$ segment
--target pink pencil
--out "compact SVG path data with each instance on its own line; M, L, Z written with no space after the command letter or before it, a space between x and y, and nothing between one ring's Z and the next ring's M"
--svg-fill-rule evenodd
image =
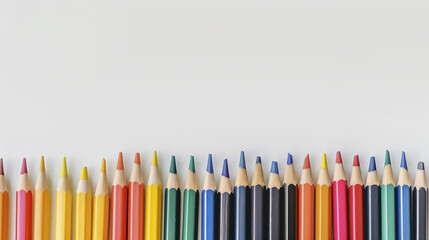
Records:
M333 215L334 223L334 240L341 240L348 239L348 226L347 193L347 179L344 170L340 150L337 153L335 170L333 180L332 186L333 192L333 207L334 217Z
M24 157L22 164L21 175L20 174L19 184L16 193L16 240L31 240L32 226L32 193L30 185L28 181L26 160Z

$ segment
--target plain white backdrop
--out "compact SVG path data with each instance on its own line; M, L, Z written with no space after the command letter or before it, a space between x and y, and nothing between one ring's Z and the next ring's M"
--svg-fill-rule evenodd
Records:
M350 174L353 155L359 154L365 180L369 157L376 156L381 181L385 149L390 149L395 178L399 170L400 152L406 150L412 183L418 160L428 163L429 121L429 30L429 3L425 1L283 1L198 0L192 1L156 0L0 0L0 155L4 160L8 188L11 193L10 238L14 236L15 193L22 157L27 157L31 182L35 183L41 154L45 156L47 174L52 196L52 238L54 233L55 190L59 176L62 156L67 156L72 191L76 189L81 167L88 166L91 185L94 192L102 157L106 158L108 166L108 179L111 184L119 150L124 152L126 173L128 179L135 152L142 153L142 168L146 182L153 149L158 151L161 180L166 184L171 154L176 155L181 186L185 183L189 155L195 155L198 178L201 188L208 152L213 154L217 183L219 179L223 158L229 158L231 179L234 184L240 151L245 149L250 182L256 156L261 155L266 181L271 161L279 161L282 180L288 151L294 155L298 178L305 154L310 153L313 173L316 182L322 153L327 152L331 177L337 150L342 150L346 173Z

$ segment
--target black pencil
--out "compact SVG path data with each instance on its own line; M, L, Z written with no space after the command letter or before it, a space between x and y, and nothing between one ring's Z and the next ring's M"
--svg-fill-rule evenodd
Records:
M280 194L281 184L278 169L278 165L276 161L273 161L271 166L270 175L268 183L268 213L269 211L268 218L268 240L280 240L280 210L279 212L280 204Z
M264 212L265 204L265 184L261 162L261 159L258 155L256 162L253 178L251 186L251 231L250 240L262 240L266 238L264 238L265 230L264 228L265 224L264 218L265 216Z
M426 239L427 219L426 221L427 203L427 196L428 190L425 172L424 165L423 161L418 163L418 164L413 192L413 207L414 205L413 214L413 223L414 221L412 233L413 239L419 240L422 239Z
M232 187L230 182L228 164L227 159L225 159L223 165L222 176L220 182L218 193L219 195L218 199L219 199L219 228L219 240L228 240L232 239L232 216L233 208L232 210L233 198Z
M285 176L282 188L281 201L281 210L282 214L281 225L281 239L290 240L296 240L297 236L297 196L297 181L293 161L292 155L288 154L287 164L286 169Z
M364 191L364 239L372 240L376 240L381 239L381 228L380 223L381 219L380 204L380 185L379 180L376 169L375 158L371 156L368 172L366 184Z

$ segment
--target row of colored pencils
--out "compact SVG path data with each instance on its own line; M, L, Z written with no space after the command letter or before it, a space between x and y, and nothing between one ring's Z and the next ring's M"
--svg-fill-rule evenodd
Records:
M334 174L331 182L329 175L326 154L322 156L319 178L315 186L311 171L309 155L305 158L300 182L297 181L292 156L288 155L285 177L281 183L277 161L272 161L268 185L264 179L261 158L257 156L254 174L250 185L248 179L244 152L241 152L236 182L233 188L230 182L228 164L225 158L218 190L215 181L212 157L209 153L205 178L201 194L201 240L220 239L251 240L262 239L299 239L336 240L349 239L353 240L368 239L426 239L427 225L427 185L423 161L418 163L414 188L411 183L404 151L402 155L398 181L395 185L389 154L386 150L383 179L380 186L376 169L375 158L371 157L368 172L366 187L363 182L358 155L354 157L351 176L349 184L344 169L341 153L337 152ZM111 192L111 204L106 174L106 164L104 158L94 198L91 191L86 166L82 169L75 200L75 240L107 240L109 235L109 213L110 215L110 239L145 239L156 240L161 239L162 219L162 187L159 175L156 152L154 152L148 182L145 188L141 171L140 154L136 154L129 183L125 178L123 156L119 155ZM183 204L177 173L175 157L172 156L167 184L165 189L164 214L164 239L171 240L180 239L192 240L198 238L200 194L197 182L194 157L191 155L183 197ZM44 158L42 157L35 189L34 206L34 230L32 234L32 207L33 197L31 187L28 181L26 159L23 160L16 198L16 239L49 239L50 195L46 178ZM71 239L72 200L68 177L66 160L64 157L56 193L55 239ZM3 163L1 158L0 163L0 240L8 239L8 219L9 197L4 178ZM181 205L184 210L180 219Z

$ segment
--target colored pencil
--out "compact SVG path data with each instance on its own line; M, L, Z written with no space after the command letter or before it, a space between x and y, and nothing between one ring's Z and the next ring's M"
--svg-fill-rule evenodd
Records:
M182 240L194 240L198 238L198 220L199 198L199 194L196 176L195 169L194 156L191 156L189 166L186 183L184 191L183 210L182 235Z
M110 199L109 193L109 189L107 183L106 166L106 162L103 157L98 181L96 189L94 196L93 217L93 223L92 240L108 240L109 230L108 232L109 222L109 197Z
M382 232L381 235L383 240L396 240L396 218L395 213L396 209L395 198L396 200L395 191L395 184L391 164L390 159L390 155L388 150L386 150L385 164L381 188L381 228Z
M9 217L8 212L9 214L9 195L7 187L5 180L3 164L3 160L4 159L0 158L0 240L7 240L8 238Z
M337 154L332 186L333 190L333 213L334 235L334 240L340 240L348 238L348 224L347 193L347 179L345 174L343 165L342 160L341 154L338 150Z
M49 240L50 236L49 226L50 224L50 193L47 182L46 177L45 166L44 162L44 158L42 155L39 170L39 174L36 182L35 191L34 217L34 221L33 240Z
M265 239L266 233L265 227L266 223L265 212L265 201L266 189L262 166L261 162L261 158L258 156L256 160L255 168L253 177L251 185L251 216L251 221L250 232L251 230L250 239L253 240L260 240Z
M217 203L217 199L216 197L217 193L214 172L212 160L212 156L213 155L209 154L208 159L205 179L201 195L202 202L201 211L201 217L202 215L201 224L201 240L213 240L217 239L216 220L217 211L216 207Z
M396 189L397 197L397 235L398 233L397 240L407 240L411 239L411 214L412 216L411 209L411 182L409 176L405 154L405 152L402 152L401 162L399 175Z
M177 173L175 158L175 156L171 157L170 169L166 187L165 190L165 197L164 220L164 240L180 240L180 208L181 196L179 183Z
M236 182L234 189L234 235L234 240L246 240L249 238L250 228L249 230L250 215L248 209L250 208L249 193L250 192L248 179L245 161L244 152L242 151L240 155L240 159Z
M316 221L315 230L315 240L332 240L332 190L331 181L329 175L326 154L324 153L322 158L319 176L316 187L316 199L315 206L316 210L315 217L316 215L315 223Z
M76 194L75 221L75 240L91 240L92 220L92 194L89 183L88 176L87 167L83 167L81 171L80 179L77 188Z
M282 199L282 204L281 209L283 219L282 220L282 224L281 239L290 240L296 240L297 236L298 216L297 212L298 194L297 192L298 188L298 182L296 177L292 155L288 153L287 163L286 167L284 180L283 184Z
M308 154L304 161L301 179L300 183L298 187L298 240L313 240L315 235L314 234L314 215L315 205L314 200L315 188L311 171L309 156Z
M115 174L112 186L112 203L111 212L112 210L111 219L111 240L125 240L127 232L127 203L128 189L125 178L123 158L122 152L120 152L119 155Z
M21 173L19 180L18 187L16 193L16 240L31 240L32 230L31 221L32 223L32 194L31 187L28 180L28 174L26 160L24 157L22 164Z
M426 215L427 213L427 188L428 190L425 172L424 163L419 161L417 168L416 176L413 191L413 207L414 205L413 214L413 239L421 240L422 239L426 239L427 221Z
M364 188L358 154L354 158L352 172L351 176L350 185L348 189L349 197L349 203L350 235L349 240L364 240L363 213L363 186Z
M56 207L55 230L55 240L71 240L71 221L72 213L71 215L72 202L72 198L68 178L67 166L66 162L66 158L64 156L62 164L59 181L57 186L56 195Z
M158 166L157 155L156 150L153 154L152 164L147 185L146 194L147 200L146 198L145 219L145 240L157 240L161 239L162 217L162 187L160 178L158 172Z
M145 196L145 188L141 170L140 155L139 153L136 153L132 171L129 183L128 209L128 240L138 240L144 238L144 234Z
M364 221L365 225L364 232L365 239L370 240L377 240L381 238L380 223L381 218L380 214L380 185L378 177L376 168L375 157L371 157L370 160L368 171L366 184L364 192Z
M218 203L219 209L219 240L232 240L232 227L231 229L232 221L232 214L231 214L233 206L233 200L232 185L231 187L229 172L227 159L225 159L223 165L222 175L219 186L219 205Z
M267 191L268 191L268 231L268 240L280 240L280 210L279 212L280 206L281 196L280 192L281 188L281 183L279 175L278 166L277 162L273 160L271 167L270 174ZM266 238L261 238L264 239Z

